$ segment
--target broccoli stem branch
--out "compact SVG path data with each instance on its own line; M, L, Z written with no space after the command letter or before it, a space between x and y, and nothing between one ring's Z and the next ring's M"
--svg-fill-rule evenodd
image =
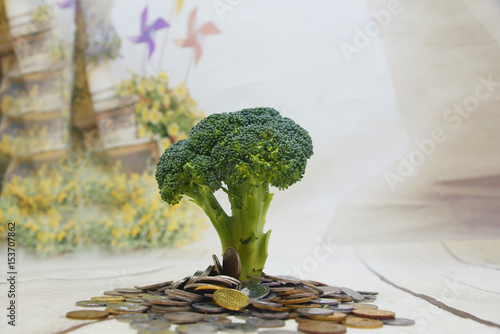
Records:
M267 251L270 233L271 231L264 232L265 218L274 194L269 192L269 186L267 182L263 182L257 185L251 182L247 182L237 187L229 186L226 193L231 204L231 216L227 215L214 195L209 188L200 187L198 192L185 194L195 203L202 208L209 218L218 233L223 251L228 247L231 246L237 249L239 253L242 265L240 279L246 279L248 275L257 276L261 276L268 255Z

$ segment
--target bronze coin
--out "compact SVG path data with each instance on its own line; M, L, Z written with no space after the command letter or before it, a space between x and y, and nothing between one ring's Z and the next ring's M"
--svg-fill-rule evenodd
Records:
M390 311L381 310L375 309L354 309L352 313L354 315L359 317L377 319L391 319L395 318L395 313Z
M383 322L379 320L349 316L343 322L342 320L342 324L348 327L359 328L378 328L383 327Z
M89 320L104 319L108 317L109 316L109 312L105 311L91 310L81 310L77 311L66 312L66 317L70 319L83 320Z
M240 275L241 271L241 262L239 254L237 250L233 247L229 247L224 251L223 257L222 274L238 279Z
M305 298L287 299L282 299L280 302L287 306L290 304L300 304L307 303L311 301L312 297L303 297Z
M113 289L119 293L124 294L138 294L144 292L140 289L132 288L115 288L117 289Z
M289 311L281 304L272 302L268 302L257 300L253 300L249 302L256 308L264 309L268 310L279 311Z
M322 322L315 322L317 323L309 322L303 322L298 325L298 330L305 333L310 334L340 334L346 332L346 328L342 325Z

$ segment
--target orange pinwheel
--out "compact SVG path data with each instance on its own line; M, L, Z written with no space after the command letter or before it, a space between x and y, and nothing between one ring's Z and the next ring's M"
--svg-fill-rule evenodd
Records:
M201 28L195 29L196 22L197 8L194 8L192 12L190 13L188 21L187 33L187 37L184 39L174 39L174 41L178 46L183 47L190 47L194 48L195 52L195 56L194 65L196 66L200 59L202 54L202 49L200 43L205 36L209 35L218 34L221 32L212 22L208 22L204 24Z

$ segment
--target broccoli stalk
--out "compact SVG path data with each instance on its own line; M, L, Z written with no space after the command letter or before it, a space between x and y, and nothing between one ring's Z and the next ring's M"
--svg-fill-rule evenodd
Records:
M307 160L312 154L312 144L309 134L292 120L281 116L276 110L269 108L253 108L230 113L213 114L204 119L192 128L188 139L178 141L165 150L158 164L156 176L162 199L171 204L178 204L184 194L203 209L211 221L219 236L223 250L230 246L235 247L239 253L242 266L241 277L261 276L266 261L270 231L264 232L265 218L273 197L269 190L269 186L274 186L281 190L300 180L305 170ZM220 188L227 194L231 207L231 215L226 214L214 194Z

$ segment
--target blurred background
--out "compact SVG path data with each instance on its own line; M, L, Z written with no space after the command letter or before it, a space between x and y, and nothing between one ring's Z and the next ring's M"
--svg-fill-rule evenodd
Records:
M273 107L310 131L316 151L301 182L275 196L266 225L273 230L268 253L296 255L318 243L394 242L496 238L500 237L500 2L494 0L468 1L354 0L350 1L138 0L134 1L90 0L4 0L0 2L0 54L1 72L0 101L0 240L5 242L5 223L16 220L18 245L30 252L46 256L98 248L116 253L145 248L179 247L196 241L219 248L218 238L201 211L186 201L172 208L161 201L154 178L155 163L166 147L187 135L191 126L208 114L261 106Z

